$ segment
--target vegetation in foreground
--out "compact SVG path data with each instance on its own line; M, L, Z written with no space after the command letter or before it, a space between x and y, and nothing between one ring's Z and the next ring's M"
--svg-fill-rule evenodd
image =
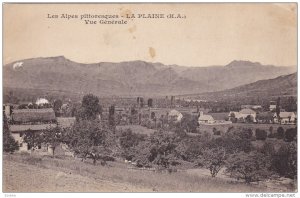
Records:
M212 177L216 177L220 170L224 167L227 174L231 177L237 180L241 180L248 184L252 182L264 181L270 179L282 177L287 177L296 180L297 172L297 148L296 144L297 138L296 128L284 132L284 128L278 128L274 136L268 138L284 139L283 145L279 145L279 149L275 149L273 144L265 142L262 147L254 147L252 143L253 140L265 141L267 137L267 133L263 130L256 130L255 133L250 129L240 128L229 128L224 135L215 130L214 135L203 133L194 137L187 135L188 132L192 132L196 127L192 118L188 119L183 119L183 123L175 123L171 125L175 130L170 133L163 128L148 136L140 134L133 133L129 130L121 131L116 130L115 121L113 116L109 115L108 123L102 122L97 116L101 111L98 98L92 95L88 95L83 98L81 106L76 113L76 123L70 128L66 129L54 128L46 130L39 134L33 134L28 131L25 135L24 139L33 149L43 143L49 145L55 152L55 147L61 143L66 144L78 159L80 158L84 161L91 158L95 168L99 160L104 167L110 161L114 161L118 159L129 160L137 167L144 168L153 168L157 170L167 170L180 178L182 177L176 173L178 169L182 169L186 163L192 164L193 167L201 167L209 170ZM43 161L38 158L28 159L34 161ZM114 114L114 109L110 108L110 114ZM163 180L157 179L159 183ZM13 152L13 149L7 149Z
M156 172L143 170L129 169L124 163L117 161L113 162L109 162L107 166L101 166L100 164L94 165L88 160L84 162L73 158L64 159L62 156L57 156L53 158L47 156L31 155L22 153L24 154L4 154L4 163L14 162L21 163L26 167L26 165L35 166L37 169L52 170L65 173L67 175L79 175L97 180L129 185L138 188L135 191L177 192L270 192L275 190L253 184L247 185L240 182L230 181L219 178L213 178L206 176L192 175L184 171L180 171L172 174L165 172ZM67 191L72 187L65 183L63 190ZM133 190L129 188L128 190L123 189L117 190L125 192ZM47 189L42 182L39 187ZM31 191L36 192L41 189L30 189ZM79 185L77 189L78 189L83 187ZM31 174L35 174L34 170ZM289 186L292 192L291 186Z

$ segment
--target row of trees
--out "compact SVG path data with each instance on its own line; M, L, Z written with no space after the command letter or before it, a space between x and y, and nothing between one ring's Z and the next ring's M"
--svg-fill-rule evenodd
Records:
M104 166L108 160L114 160L115 156L134 161L138 167L155 167L161 169L171 169L186 162L210 170L211 176L215 177L223 167L226 173L237 179L242 179L247 183L261 180L273 177L278 175L293 178L297 176L297 148L295 138L283 144L276 151L272 143L266 142L262 148L256 148L250 143L253 136L252 130L239 128L229 128L227 132L217 137L204 133L197 136L190 136L186 133L192 132L195 127L193 118L187 118L187 122L178 123L174 127L175 131L171 132L162 129L149 136L141 135L133 133L129 130L117 132L113 130L109 124L101 122L97 117L101 112L98 98L92 95L88 95L83 98L80 109L77 114L76 122L70 129L53 128L37 133L28 131L25 134L24 140L33 147L43 144L47 144L52 148L54 156L56 147L62 143L66 144L72 150L75 155L83 160L90 158L95 165L98 160ZM13 148L16 143L10 135L7 124L5 125L4 151L13 152ZM110 113L113 114L114 109L110 107ZM289 136L286 130L286 139Z

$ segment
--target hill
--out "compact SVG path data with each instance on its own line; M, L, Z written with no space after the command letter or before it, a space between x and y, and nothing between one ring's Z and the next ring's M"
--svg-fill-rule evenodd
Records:
M297 96L297 73L292 73L294 74L285 75L277 77L272 79L262 80L252 83L236 87L237 88L228 89L223 91L213 92L209 92L200 94L196 94L184 95L186 97L199 98L204 99L229 98L236 98L257 97L261 97L261 98L265 97L290 96Z
M135 61L115 63L104 62L89 64L78 63L67 59L60 55L59 57L37 58L22 60L8 64L3 67L3 87L13 89L34 89L50 91L69 92L76 94L94 93L100 96L134 96L139 95L150 96L181 95L179 94L201 93L211 91L218 91L230 88L268 78L273 78L282 75L289 74L296 71L296 67L283 67L268 65L264 65L247 61L234 61L225 66L195 67L188 67L173 65L166 65L159 63L153 63L141 61Z

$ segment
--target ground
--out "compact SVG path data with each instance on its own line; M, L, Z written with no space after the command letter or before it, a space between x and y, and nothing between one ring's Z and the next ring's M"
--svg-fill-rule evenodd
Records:
M56 170L42 168L32 165L25 164L8 160L9 161L4 161L3 172L3 191L6 192L151 192L153 189L142 188L138 188L132 185L124 183L114 182L106 180L96 179L91 177L83 176L79 174L72 174L71 170L69 173Z
M293 187L289 184L280 189L269 188L265 186L253 185L247 185L243 183L227 179L221 174L216 178L211 178L207 170L179 170L176 173L156 172L145 170L130 169L128 165L121 161L113 162L109 162L109 166L102 167L99 163L95 166L89 162L85 162L72 158L53 158L45 156L18 154L5 154L3 161L3 192L96 192L270 192L274 191L289 192L293 191Z

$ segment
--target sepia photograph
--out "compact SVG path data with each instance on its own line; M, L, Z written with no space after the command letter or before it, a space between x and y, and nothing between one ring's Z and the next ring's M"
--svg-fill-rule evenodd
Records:
M297 121L298 7L297 3L112 3L21 3L3 2L2 7L2 117L3 121L2 146L2 192L8 197L16 197L14 193L163 193L217 193L250 193L245 197L258 197L264 193L281 193L282 197L294 197L298 191L297 164L298 149L297 142Z

